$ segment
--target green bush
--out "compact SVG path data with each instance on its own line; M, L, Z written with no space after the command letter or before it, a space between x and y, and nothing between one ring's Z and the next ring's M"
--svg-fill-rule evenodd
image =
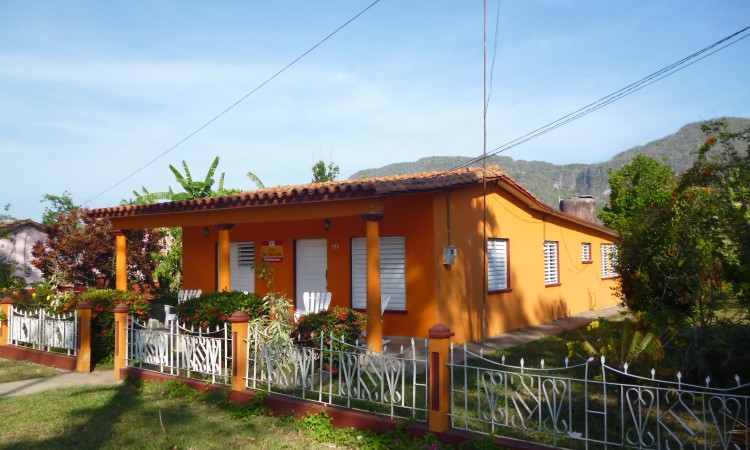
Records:
M345 351L350 352L356 341L363 338L367 320L367 315L351 309L335 306L330 310L307 314L300 319L293 332L293 337L300 340L299 345L315 348L319 348L321 344L321 334L323 338L325 364L330 365L330 356L328 352L331 348L335 351ZM330 337L332 333L335 338L332 343ZM338 366L334 361L333 367Z
M120 291L109 289L91 289L76 296L66 299L56 311L63 313L73 311L78 303L86 301L92 303L92 363L112 361L114 353L114 310L117 305L122 303L129 307L129 314L141 320L146 320L151 307L149 300L143 296L131 291Z
M254 293L246 293L239 291L206 293L205 295L182 302L177 307L177 312L180 323L188 327L214 328L218 325L224 325L234 312L242 311L248 314L251 319L264 316L269 314L268 304L258 295Z

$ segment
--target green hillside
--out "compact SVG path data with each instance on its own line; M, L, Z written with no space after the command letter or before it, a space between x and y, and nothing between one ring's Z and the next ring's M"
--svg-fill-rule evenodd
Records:
M493 156L488 158L488 164L495 164L501 167L512 177L546 203L557 208L559 199L568 198L578 195L593 195L600 208L608 202L609 188L607 170L611 168L618 168L630 161L636 154L644 154L668 163L677 174L687 169L693 162L697 148L706 139L701 129L702 122L695 122L684 126L675 133L641 146L637 146L617 154L607 162L592 164L575 164L559 165L538 161L515 160L506 156ZM353 174L349 179L395 175L451 169L471 159L467 157L436 157L423 158L417 161L391 164L380 168L362 170ZM727 118L730 128L734 130L750 127L750 118Z

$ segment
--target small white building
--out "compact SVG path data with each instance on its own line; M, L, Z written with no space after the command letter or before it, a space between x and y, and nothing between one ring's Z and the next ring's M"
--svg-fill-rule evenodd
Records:
M13 261L16 263L16 270L14 274L25 279L27 284L42 280L42 274L40 270L31 265L32 255L32 248L37 241L45 241L48 237L45 226L32 220L28 219L5 222L0 222L0 260Z

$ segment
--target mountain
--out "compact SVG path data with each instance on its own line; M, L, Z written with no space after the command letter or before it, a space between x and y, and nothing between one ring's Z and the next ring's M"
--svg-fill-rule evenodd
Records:
M683 126L675 133L641 146L637 146L617 154L607 162L591 164L575 164L559 165L538 161L515 160L507 156L492 156L488 158L488 164L497 164L512 177L546 204L557 207L559 200L579 195L590 195L594 197L599 208L607 204L609 196L608 169L616 169L629 162L636 154L644 154L666 163L678 174L683 172L690 167L695 158L697 148L705 141L705 135L701 129L702 121ZM473 158L459 156L449 157L432 156L413 162L396 163L378 168L362 170L353 174L350 179L385 176L445 170L454 168ZM750 118L725 118L731 131L750 127Z

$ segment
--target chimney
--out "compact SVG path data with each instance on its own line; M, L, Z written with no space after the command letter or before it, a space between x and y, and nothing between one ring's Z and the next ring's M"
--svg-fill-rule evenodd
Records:
M597 216L596 205L594 197L590 195L585 195L583 196L578 196L573 198L561 200L559 206L561 211L584 220L594 223L597 223Z

